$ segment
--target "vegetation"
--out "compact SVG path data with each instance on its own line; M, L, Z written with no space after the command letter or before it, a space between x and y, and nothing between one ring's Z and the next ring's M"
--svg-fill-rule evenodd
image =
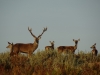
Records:
M38 53L33 53L33 55L28 59L26 55L24 54L19 54L19 55L17 58L16 56L10 57L9 52L4 53L0 53L0 75L100 75L100 55L99 53L97 57L93 57L92 58L91 53L78 52L80 53L78 55L68 54L64 55L66 54L58 54L56 51L56 50L51 51L47 52L44 50L40 51L36 52Z

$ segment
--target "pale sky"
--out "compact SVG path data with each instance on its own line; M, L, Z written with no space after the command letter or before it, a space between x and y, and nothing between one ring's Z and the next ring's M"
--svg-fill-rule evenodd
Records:
M40 49L40 50L44 50L45 46L50 45L49 41L55 41L55 48L57 48L59 46L73 46L75 45L73 41L73 39L79 39L80 37L80 40L78 44L78 47L76 51L77 52L78 50L86 52L90 52L91 51L90 46L92 46L95 42L96 44L97 50L100 52L100 11L100 0L0 0L0 52L10 51L8 50L10 49L6 49L6 47L8 44L7 42L19 43L32 43L34 42L34 38L31 35L28 30L28 27L32 28L32 30L33 34L37 36L42 33L43 28L46 27L49 29L44 33L39 42L39 46L37 50Z

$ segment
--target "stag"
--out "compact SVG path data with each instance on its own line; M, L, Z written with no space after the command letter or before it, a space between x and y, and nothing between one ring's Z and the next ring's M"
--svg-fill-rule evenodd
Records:
M64 54L69 53L73 53L73 55L76 49L77 49L78 41L80 41L80 39L76 40L73 39L74 43L75 41L75 46L59 46L58 48L58 52L61 53L66 53Z
M52 46L46 46L45 49L47 51L51 49L52 50L54 50L54 41L50 42L52 41L49 41L51 45Z
M44 28L42 33L37 37L32 33L32 28L31 30L28 26L28 30L34 38L34 40L35 38L34 43L29 43L25 44L23 43L19 43L13 44L12 49L13 49L10 54L13 54L11 55L16 54L18 55L19 52L26 53L28 54L28 57L30 57L34 51L38 48L39 42L40 39L44 32L47 31L47 28Z
M93 58L95 56L97 56L98 52L98 50L96 48L96 43L89 48L94 49L92 50L92 54Z

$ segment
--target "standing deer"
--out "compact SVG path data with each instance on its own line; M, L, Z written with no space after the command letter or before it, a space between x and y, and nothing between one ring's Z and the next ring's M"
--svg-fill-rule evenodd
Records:
M51 45L52 46L46 46L45 49L47 51L51 49L54 50L54 41L50 42L52 41L49 41Z
M59 46L58 48L58 52L60 53L64 52L62 53L70 53L68 52L74 53L77 48L78 41L80 41L80 39L76 40L73 39L74 43L75 41L75 46Z
M95 56L97 56L98 52L98 50L96 48L96 43L90 47L90 48L94 49L92 50L92 54L93 58Z
M29 29L29 26L28 29L31 34L34 38L34 40L35 38L34 43L26 43L28 44L21 43L17 43L12 46L13 51L11 51L12 56L13 54L13 53L18 55L19 52L25 53L29 54L28 55L29 58L31 54L32 55L33 52L38 48L39 40L44 32L47 31L47 28L44 28L43 32L37 37L32 33L32 29Z
M14 49L13 45L15 44L8 42L8 46L5 48L9 48L10 50L10 56L17 55L17 53L13 52L13 47Z

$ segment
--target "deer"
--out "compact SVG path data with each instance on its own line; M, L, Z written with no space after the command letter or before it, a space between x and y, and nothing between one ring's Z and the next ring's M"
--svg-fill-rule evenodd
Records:
M51 49L52 50L54 50L54 41L50 42L52 41L49 41L51 45L52 46L45 46L45 50L47 51Z
M58 53L62 53L67 54L65 53L70 53L74 54L75 50L77 49L78 41L80 41L80 39L76 40L73 39L74 43L75 41L75 46L61 46L57 47L58 51Z
M94 49L92 50L92 54L93 58L95 56L97 56L98 52L98 50L96 48L96 43L89 48Z
M8 42L8 46L5 48L9 48L10 50L10 56L13 54L11 54L13 50L13 43Z
M10 49L13 49L10 54L13 55L14 54L18 55L19 52L23 53L27 53L28 57L29 58L32 54L38 47L39 43L39 41L44 32L47 31L47 27L43 29L43 31L37 38L32 32L32 27L31 30L28 26L28 30L34 38L34 42L32 43L25 43L27 44L23 43L19 43L13 44L12 48Z
M14 55L18 56L18 50L17 46L16 46L12 43L8 42L8 46L5 48L9 48L10 50L10 56L14 56ZM17 42L17 44L18 44L18 43ZM14 50L13 51L13 49L14 49Z

